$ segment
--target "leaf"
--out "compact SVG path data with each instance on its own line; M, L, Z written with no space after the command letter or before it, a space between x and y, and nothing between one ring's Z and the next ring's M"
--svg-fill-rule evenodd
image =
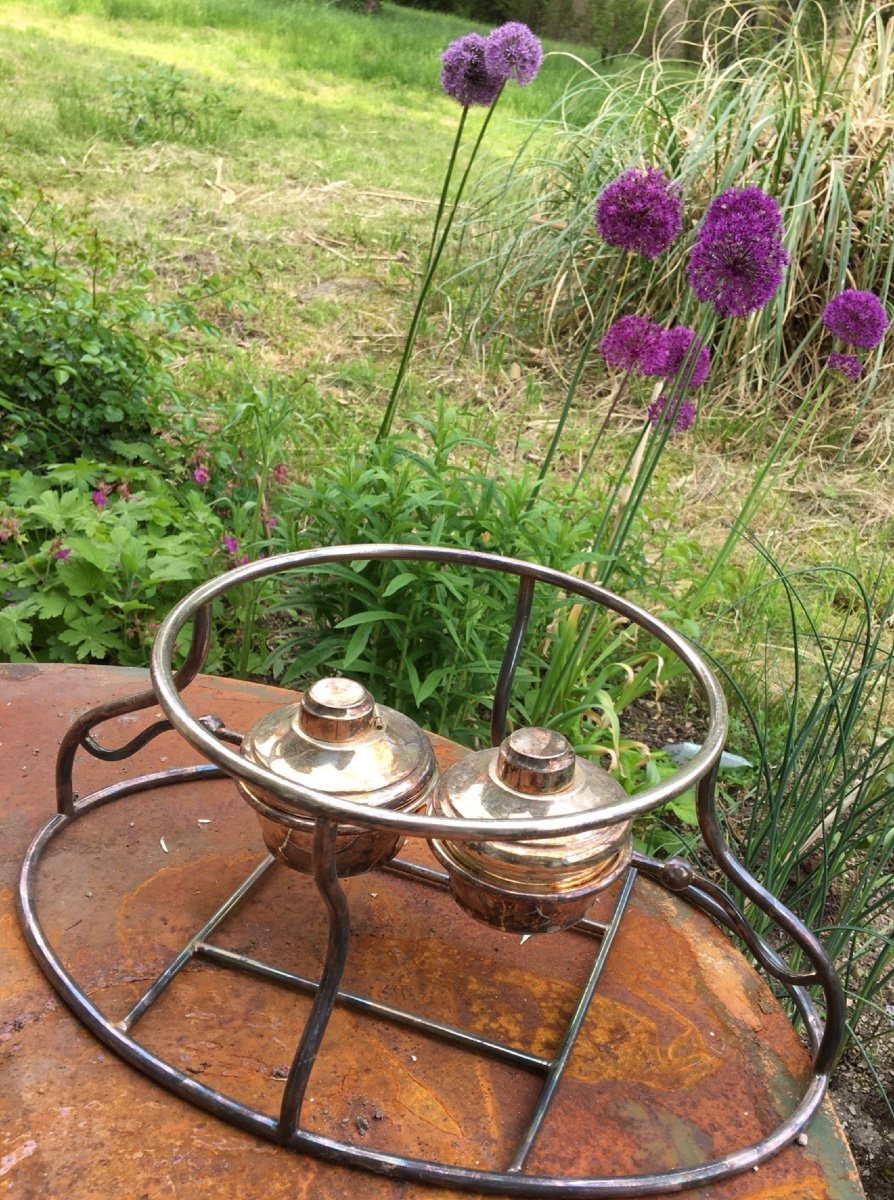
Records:
M446 667L438 668L431 672L421 681L416 668L412 661L407 660L406 669L416 705L420 707L435 693L445 676L450 673L452 668Z
M105 659L109 650L122 648L123 642L116 632L118 626L115 620L95 614L85 614L72 622L68 628L59 634L60 642L75 647L78 660L82 661L87 658Z
M13 654L18 648L30 646L33 634L31 625L27 618L27 610L23 611L23 605L9 605L0 610L0 650L5 654Z
M35 594L34 599L36 613L43 619L51 619L62 616L69 601L68 593L60 591L42 591Z
M91 564L77 559L73 560L69 559L62 566L62 576L66 588L71 596L82 597L102 590L105 580L104 574Z
M112 571L117 558L115 549L107 543L84 537L68 537L67 544L78 561L91 564L104 574Z
M344 669L349 669L363 653L373 631L374 625L370 622L357 627L346 648L343 663Z
M394 594L408 585L417 581L418 576L410 572L402 572L392 579L381 594L383 599L387 598Z
M345 618L336 624L335 629L345 629L362 625L371 624L381 621L390 621L395 620L406 623L407 615L387 610L369 610Z

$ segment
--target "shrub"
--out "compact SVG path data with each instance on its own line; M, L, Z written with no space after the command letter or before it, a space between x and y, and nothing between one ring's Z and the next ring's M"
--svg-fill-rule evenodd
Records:
M32 657L40 661L109 661L121 664L145 664L158 622L182 595L207 577L210 561L219 553L223 529L197 488L173 489L155 471L122 469L81 459L72 464L52 468L42 475L14 470L0 473L0 492L7 498L0 512L2 604L0 608L0 656L14 661Z
M107 77L113 103L113 123L127 139L136 142L181 141L216 142L238 120L241 110L234 100L234 90L230 87L214 89L201 85L192 74L162 63L152 63L130 74L110 73Z
M138 440L150 432L161 409L177 390L167 364L177 347L176 334L196 316L187 302L155 304L148 295L152 273L144 263L127 261L86 224L68 220L60 210L40 201L31 203L27 218L19 214L28 201L13 184L0 184L0 410L4 418L0 435L0 466L38 467L47 462L61 462L83 455L114 461L120 451L119 440ZM44 236L34 231L42 224Z

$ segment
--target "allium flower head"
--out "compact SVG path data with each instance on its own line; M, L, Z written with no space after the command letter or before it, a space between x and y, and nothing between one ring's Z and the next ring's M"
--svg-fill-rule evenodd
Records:
M734 221L746 224L752 231L759 231L781 239L783 231L781 215L776 201L755 185L740 189L730 188L713 199L708 208L704 219L705 224L720 221L728 222Z
M488 68L486 61L487 40L479 34L472 32L451 43L441 55L442 65L441 84L444 92L465 107L480 105L488 107L495 101L506 79L506 74L492 73Z
M614 322L600 342L599 351L609 368L645 375L663 374L667 356L665 333L659 325L638 315L626 315Z
M855 382L859 379L862 371L862 364L857 356L838 352L831 352L828 357L826 365L828 370L835 372L844 376Z
M664 334L665 358L663 369L655 373L669 380L674 380L683 368L684 374L680 382L687 380L686 386L691 389L701 386L707 378L710 367L710 350L699 340L697 352L689 352L696 335L693 330L685 326L676 326Z
M671 182L657 168L648 168L642 172L632 169L626 171L604 189L597 201L595 219L597 230L605 242L651 259L655 258L667 249L682 228L682 202L679 186Z
M686 399L682 400L677 406L670 396L661 393L650 405L647 414L648 419L655 428L666 423L676 407L676 415L674 419L673 433L684 432L690 428L695 418L695 409L692 403Z
M513 78L524 87L535 79L542 63L543 53L540 41L525 24L518 22L508 22L492 31L486 40L485 65L490 75L504 79Z
M885 310L877 296L871 292L849 289L841 292L828 303L822 317L823 322L833 335L847 344L871 350L880 343L889 324Z
M691 252L688 270L689 281L699 300L711 303L718 314L725 317L744 316L761 308L770 300L780 286L789 257L780 240L781 218L775 202L757 187L730 189L716 198L709 207Z

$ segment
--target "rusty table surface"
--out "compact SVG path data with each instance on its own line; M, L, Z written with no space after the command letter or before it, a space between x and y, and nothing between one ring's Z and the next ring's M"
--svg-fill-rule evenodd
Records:
M469 1194L396 1181L296 1154L237 1130L168 1093L116 1058L66 1011L29 955L13 904L19 866L31 837L54 812L53 770L55 747L72 718L102 700L144 688L146 672L122 668L0 665L0 962L0 1195L29 1200L196 1198L443 1200ZM568 1068L528 1166L537 1174L623 1175L655 1172L716 1157L757 1141L790 1110L808 1071L807 1054L765 985L708 920L665 891L639 879ZM230 782L221 779L143 793L91 813L68 828L40 865L37 900L49 938L95 1004L117 1021L165 964L264 854L257 822ZM438 890L378 872L346 881L353 933L345 986L549 1056L572 1009L593 953L593 939L572 933L522 940L475 923ZM379 1149L502 1171L536 1098L539 1082L529 1073L338 1008L333 1017L312 1077L303 1120L309 1129ZM198 962L186 969L138 1026L138 1038L182 1069L246 1103L275 1113L309 999L257 978ZM307 974L317 974L326 938L322 908L310 881L278 865L215 936L219 944ZM735 1179L678 1193L690 1200L853 1200L863 1195L842 1133L828 1099L808 1130L808 1141ZM285 698L274 688L200 677L185 694L193 713L215 712L241 730ZM133 774L195 761L195 752L168 733L127 762L110 765L79 757L75 780L81 794ZM160 714L152 709L106 725L102 739L116 745ZM426 862L427 848L414 842L403 855ZM438 740L442 763L458 751Z

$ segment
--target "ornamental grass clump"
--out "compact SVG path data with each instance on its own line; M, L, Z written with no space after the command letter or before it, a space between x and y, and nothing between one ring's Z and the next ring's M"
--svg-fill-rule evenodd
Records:
M437 208L429 251L418 298L405 340L402 356L375 441L381 442L391 431L401 391L417 336L426 300L476 158L496 105L507 82L514 79L521 87L532 83L539 72L543 56L541 43L526 25L519 22L510 22L491 31L488 37L472 32L452 42L442 54L441 85L445 95L461 104L461 113ZM464 170L448 208L450 188L470 107L484 107L486 112Z
M814 430L818 415L827 407L829 400L845 379L849 385L855 383L861 378L863 364L856 355L833 350L825 361L825 369L815 380L781 430L767 453L724 543L713 559L711 567L694 591L692 598L697 603L707 596L713 583L766 496L803 443L806 436ZM865 349L874 349L880 345L890 322L880 299L873 292L845 289L830 300L823 313L822 324L838 339Z
M465 265L454 297L468 340L487 337L498 310L501 335L560 354L585 335L593 314L589 301L613 267L611 246L593 241L591 198L637 160L659 166L681 186L688 212L706 210L714 196L754 186L775 200L785 220L784 248L791 257L782 285L763 308L724 330L724 369L699 407L699 417L715 416L727 449L760 452L774 420L785 420L824 368L827 354L813 332L831 295L854 284L884 298L894 275L894 72L890 71L891 29L873 4L838 6L835 22L827 21L820 4L807 0L780 13L777 6L751 6L746 16L733 2L709 6L699 34L702 50L698 67L685 74L660 55L619 69L583 68L510 164L498 164L483 184L474 215L478 263ZM686 238L678 238L659 258L631 260L627 280L632 286L648 286L650 309L694 326L694 295L687 285L690 268L700 289L702 271L716 253L729 254L733 243L721 237L706 239L693 265ZM882 391L894 363L894 343L868 367L864 363L861 396L848 410L819 413L817 437L829 426L861 422L860 452L862 459L888 460L894 426L889 419L862 421L872 390ZM715 293L732 313L761 282L738 275L735 287ZM763 264L769 280L774 274L773 253ZM773 213L767 208L770 242L773 247ZM745 212L750 221L762 216L758 206Z

